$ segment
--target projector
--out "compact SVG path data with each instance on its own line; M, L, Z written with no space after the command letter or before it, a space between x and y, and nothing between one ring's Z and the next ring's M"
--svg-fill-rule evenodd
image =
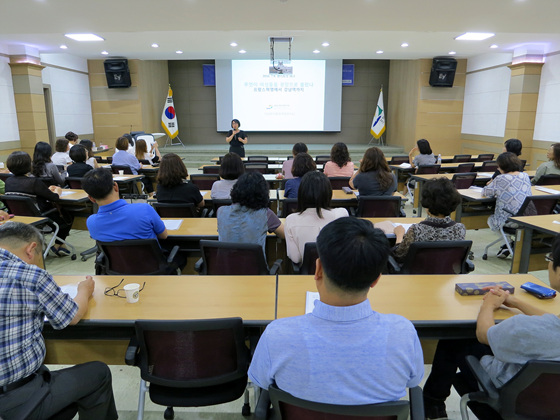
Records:
M279 61L277 65L273 64L269 67L269 74L292 74L293 72L293 67L286 65L281 61Z

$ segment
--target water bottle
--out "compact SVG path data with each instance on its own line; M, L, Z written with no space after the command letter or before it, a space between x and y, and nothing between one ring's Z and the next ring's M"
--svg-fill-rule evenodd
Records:
M442 162L441 154L438 154L437 163L437 164L441 164Z

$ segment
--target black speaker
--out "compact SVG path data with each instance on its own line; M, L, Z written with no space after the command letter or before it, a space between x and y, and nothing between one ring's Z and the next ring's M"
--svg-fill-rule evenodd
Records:
M457 66L457 61L453 58L444 56L432 58L433 60L429 82L430 86L437 87L452 87Z
M108 88L127 88L131 86L131 81L129 69L127 59L109 59L104 61L104 65Z

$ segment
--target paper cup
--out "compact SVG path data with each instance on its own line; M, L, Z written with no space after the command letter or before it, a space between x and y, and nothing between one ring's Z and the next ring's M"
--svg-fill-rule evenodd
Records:
M132 283L124 286L125 293L126 295L126 299L128 303L134 303L138 302L139 298L140 285L136 283Z
M0 162L0 169L4 169L5 165L4 167L4 162Z
M120 176L124 175L124 170L119 170L119 174Z

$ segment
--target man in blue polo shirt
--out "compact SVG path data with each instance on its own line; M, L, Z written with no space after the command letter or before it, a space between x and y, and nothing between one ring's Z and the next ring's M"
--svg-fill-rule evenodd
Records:
M389 255L389 244L383 232L366 220L346 217L335 220L324 227L317 238L318 255L315 279L320 296L311 314L275 320L267 327L256 348L249 371L249 377L259 388L266 389L272 384L299 398L315 402L348 405L371 404L397 400L406 395L406 388L418 386L424 373L422 349L415 329L411 322L398 315L377 313L373 311L367 296L370 289L376 285Z
M91 201L99 205L98 213L91 215L87 220L87 226L92 238L102 242L109 242L130 239L165 239L168 235L165 225L155 210L148 204L144 203L130 204L119 198L119 192L117 183L113 179L111 171L103 168L97 168L85 175L82 181L82 186Z

